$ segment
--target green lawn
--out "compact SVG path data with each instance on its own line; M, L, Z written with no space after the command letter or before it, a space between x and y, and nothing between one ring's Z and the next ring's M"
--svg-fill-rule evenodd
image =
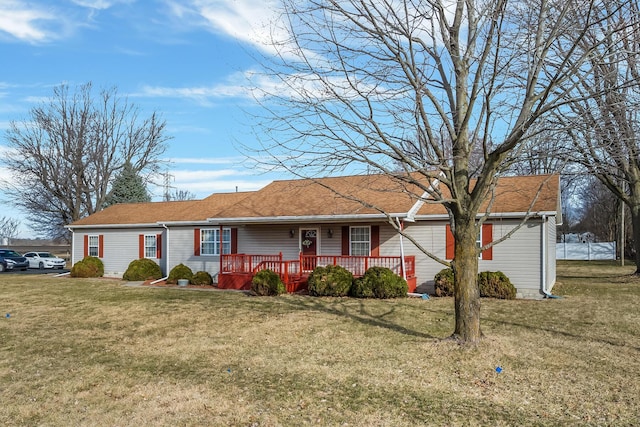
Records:
M295 296L253 297L234 292L128 287L113 279L76 279L0 274L0 425L99 426L193 425L268 426L328 425L371 426L466 425L637 425L640 401L640 280L629 275L635 268L602 263L561 262L554 294L564 298L535 301L483 300L483 330L487 338L477 347L467 348L443 339L453 332L453 302L451 298L380 301Z

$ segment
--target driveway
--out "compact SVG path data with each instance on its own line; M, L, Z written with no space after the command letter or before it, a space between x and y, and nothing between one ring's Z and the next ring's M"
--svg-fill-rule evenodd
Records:
M67 273L71 270L67 269L32 269L30 268L24 271L20 270L10 270L0 274L32 274L30 275L39 274L58 274Z

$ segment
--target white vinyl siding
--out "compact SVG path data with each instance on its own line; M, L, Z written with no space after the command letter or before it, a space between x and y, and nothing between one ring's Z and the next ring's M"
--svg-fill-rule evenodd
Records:
M162 229L145 228L143 229L95 229L88 233L89 241L94 236L102 235L104 240L103 257L101 258L103 262L106 277L122 277L130 262L139 258L140 247L139 234L154 235L162 233ZM88 234L76 230L74 233L74 241L72 258L74 263L83 258L84 244L83 246L84 236ZM159 264L166 274L166 266ZM159 262L156 258L154 253L154 261Z

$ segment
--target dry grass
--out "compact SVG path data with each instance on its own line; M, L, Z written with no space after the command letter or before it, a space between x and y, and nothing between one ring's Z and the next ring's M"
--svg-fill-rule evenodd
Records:
M640 411L640 280L628 275L633 269L601 264L560 263L558 284L554 291L565 298L539 301L483 301L483 328L487 338L476 348L464 348L444 339L453 331L452 299L380 301L314 298L301 296L249 297L241 293L128 287L115 280L66 279L0 274L0 425L20 425L228 425L232 426L327 425L374 426L458 425L636 425Z

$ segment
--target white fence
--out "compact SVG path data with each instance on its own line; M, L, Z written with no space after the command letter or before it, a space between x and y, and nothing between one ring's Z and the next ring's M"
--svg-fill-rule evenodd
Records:
M617 259L616 246L616 242L606 242L602 243L556 243L556 259L565 260L613 260Z

